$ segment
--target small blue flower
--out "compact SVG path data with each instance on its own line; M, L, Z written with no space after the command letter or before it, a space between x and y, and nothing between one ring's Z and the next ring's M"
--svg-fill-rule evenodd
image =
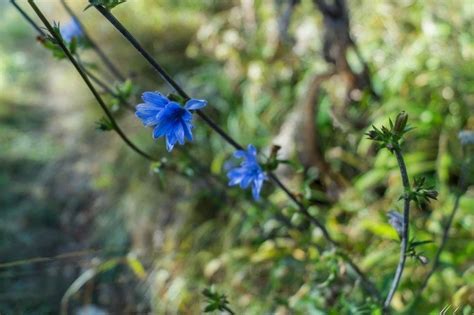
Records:
M252 195L255 200L259 200L260 192L264 181L268 179L267 175L265 173L262 169L257 160L257 152L255 147L250 144L246 150L238 150L234 153L234 157L244 159L239 166L232 169L227 173L229 180L229 186L240 185L241 188L246 189L250 184L252 187Z
M70 42L71 42L74 37L79 38L83 36L83 31L81 26L79 22L74 18L72 18L69 22L60 28L61 35L65 42L69 43Z
M401 239L401 237L403 232L403 215L398 212L394 210L390 210L387 215L389 220L390 225L397 231L397 233Z
M145 126L150 127L154 127L153 134L154 139L164 136L166 137L167 150L171 151L176 143L183 145L186 139L191 142L193 138L191 130L193 128L192 121L192 115L191 110L195 110L200 109L206 106L207 102L204 100L191 99L186 102L184 107L177 103L170 100L158 92L145 92L142 96L144 103L137 105L136 110L136 117L140 119Z

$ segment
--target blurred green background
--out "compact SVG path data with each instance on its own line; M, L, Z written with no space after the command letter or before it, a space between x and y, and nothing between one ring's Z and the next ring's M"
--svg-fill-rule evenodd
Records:
M146 151L167 159L169 167L157 168L124 146L116 134L95 130L102 114L91 94L67 60L55 60L36 38L37 34L7 1L1 1L0 12L0 314L54 314L63 311L73 314L200 314L206 305L202 290L212 285L227 296L236 314L380 314L375 305L365 297L350 271L326 245L317 229L306 222L288 202L284 194L267 184L262 194L274 204L252 202L249 193L225 186L224 165L233 151L199 119L195 119L195 142L167 154L163 140L153 142L151 135L129 111L115 112L126 133ZM413 128L403 146L410 176L424 176L440 193L438 200L423 208L412 207L412 231L417 240L434 240L421 250L431 262L441 239L443 225L452 208L463 155L457 136L460 129L474 130L474 6L472 1L356 0L349 3L350 33L368 67L371 85L379 98L371 96L367 89L358 89L349 74L323 58L323 36L328 30L321 13L310 0L303 0L295 6L285 35L279 32L287 6L285 1L269 0L216 1L129 0L112 11L192 96L210 101L206 111L240 143L252 143L266 153L273 142L282 145L281 155L306 167L286 168L277 171L293 190L311 200L310 212L326 222L330 231L383 293L387 291L398 260L397 234L387 222L386 213L391 209L401 210L402 202L397 200L402 190L396 160L385 150L378 151L364 135L372 124L379 126L402 110L408 111ZM409 258L399 289L392 304L396 313L437 314L447 306L470 315L474 310L474 192L471 187L462 198L440 266L414 308L408 309L429 267ZM87 1L69 1L91 36L132 81L138 94L148 90L172 92L119 34L93 8L83 11ZM70 19L58 1L37 1L50 20L65 23ZM350 68L359 74L364 66L353 47L344 55ZM306 138L316 138L323 165L305 151ZM300 117L308 117L315 124L317 136L297 128ZM80 53L92 69L100 70L100 62L90 49ZM275 219L278 212L305 228L289 229ZM16 1L34 17L26 1ZM199 161L190 163L186 151ZM112 86L116 82L104 76ZM139 96L129 101L139 103Z

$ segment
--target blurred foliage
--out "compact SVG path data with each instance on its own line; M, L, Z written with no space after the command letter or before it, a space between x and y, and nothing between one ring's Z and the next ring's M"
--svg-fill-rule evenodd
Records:
M272 203L254 203L247 192L228 188L221 173L232 150L200 120L196 120L194 144L167 154L161 141L154 143L149 134L132 115L122 115L120 122L138 144L166 160L153 167L122 145L114 134L97 132L95 122L101 118L95 103L67 61L55 61L35 39L35 33L7 3L0 3L0 210L0 313L57 313L65 296L71 313L91 305L110 312L151 312L159 314L200 314L206 307L206 297L200 293L213 284L237 314L380 314L380 310L364 294L351 269L347 268L336 252L327 249L320 233L290 206L282 193L267 186L263 193ZM470 1L417 1L359 0L350 2L351 28L362 55L370 66L373 84L381 99L377 100L365 94L347 105L341 76L334 76L324 82L317 103L317 128L323 151L331 169L345 177L349 184L335 202L321 187L310 184L322 176L317 169L292 169L291 187L312 198L310 212L326 222L330 231L385 295L397 264L399 248L397 232L388 223L387 214L390 209L400 210L402 186L395 158L387 150L377 150L365 135L372 125L380 126L401 111L407 111L412 129L403 145L410 178L422 177L440 193L435 201L412 210L412 226L415 240L434 240L421 248L430 263L440 242L443 225L453 206L463 153L456 134L462 129L474 129L474 35L474 12ZM238 141L269 149L280 129L307 92L312 77L329 69L321 54L322 18L310 0L304 0L295 8L289 27L290 43L281 42L278 32L279 1L215 1L129 0L112 11L194 97L209 100L208 113ZM438 313L447 306L472 313L474 306L474 241L474 194L471 187L461 200L439 268L424 291L416 307L416 314ZM130 73L131 83L116 88L130 96L133 88L171 92L138 55L92 8L84 12L87 2L73 4L86 28L124 72ZM430 267L410 258L392 305L397 312L406 311ZM100 249L74 258L4 267L1 263L41 256L53 256L86 248ZM43 4L52 20L67 21L67 15L54 4ZM189 159L186 150L216 177L203 176ZM289 229L276 219L279 212L303 228ZM89 62L98 62L90 51L83 57ZM349 51L349 61L357 68L357 58ZM294 154L289 157L294 163L299 158Z

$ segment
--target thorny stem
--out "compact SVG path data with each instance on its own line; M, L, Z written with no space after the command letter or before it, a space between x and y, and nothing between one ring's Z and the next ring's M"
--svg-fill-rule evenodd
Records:
M409 179L404 159L400 148L397 146L393 151L396 157L400 171L401 176L404 189L403 199L404 199L403 223L402 228L401 242L400 255L399 262L393 279L391 285L389 292L384 302L383 306L385 310L389 308L392 299L398 287L405 266L406 258L406 253L408 248L409 236L409 223L410 201L410 186Z
M115 17L109 10L99 5L93 6L123 35L126 39L150 64L159 74L164 81L168 84L182 97L186 99L190 98L177 82L173 80L169 74L164 69L140 44L137 40ZM316 218L309 213L306 208L296 197L273 173L269 172L269 176L275 184L278 187L283 190L292 201L296 203L300 211L315 225L322 231L324 237L332 246L337 247L338 243L330 236L329 232L324 225ZM241 150L244 148L242 146L222 129L209 117L202 110L196 110L197 114L215 131L227 142L235 148ZM373 295L378 298L378 293L375 287L362 273L360 269L356 267L355 263L346 256L345 259L359 276L364 284L364 288Z
M122 82L125 81L125 78L118 69L111 61L98 45L93 41L89 35L81 22L72 9L68 5L65 0L61 0L61 3L70 16L80 25L84 37L91 46L98 56L104 63L112 75L113 74L116 78L116 79Z
M100 106L112 124L113 128L119 135L126 144L133 150L145 158L151 161L157 161L159 160L151 156L140 149L132 142L131 142L120 128L116 122L112 114L103 100L92 84L87 75L83 70L83 69L64 44L63 40L57 33L43 14L33 1L35 0L28 0L28 2L38 16L46 27L50 33L55 39L68 58L74 66L98 102Z

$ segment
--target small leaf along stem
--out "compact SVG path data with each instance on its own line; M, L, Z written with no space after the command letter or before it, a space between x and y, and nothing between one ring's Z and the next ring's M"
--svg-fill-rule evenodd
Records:
M122 35L158 73L162 79L176 91L179 95L185 99L190 99L188 95L183 89L165 70L141 45L138 41L109 10L99 5L93 5ZM309 213L306 208L296 197L278 178L274 173L268 171L268 175L276 186L283 190L286 195L297 205L300 212L311 222L320 229L325 239L334 247L340 246L331 236L323 223ZM243 146L241 145L222 129L209 117L202 110L196 110L197 114L216 132L228 143L238 150L243 150ZM349 257L345 255L345 260L354 270L358 274L362 281L366 290L377 299L379 297L377 289L375 287Z
M128 110L134 112L134 106L131 104L125 99L120 95L113 91L113 89L98 77L91 72L86 67L83 63L79 55L76 52L75 56L78 63L82 68L89 78L93 81L99 86L106 92L115 98L118 99L121 104Z
M389 292L385 300L383 305L384 309L388 309L395 293L397 289L401 279L405 265L406 259L406 253L408 248L409 238L409 224L410 202L410 184L405 162L400 147L396 146L393 150L394 155L395 154L400 171L401 176L404 190L403 197L404 202L403 221L401 237L401 241L400 256L396 271L393 279L391 284Z
M79 64L83 69L90 79L112 96L121 100L126 107L125 108L132 111L134 107L126 100L120 98L113 90L110 86L90 71L87 68L83 63L78 53L74 55ZM197 171L203 175L210 176L208 177L213 181L205 179L210 183L214 182L224 187L228 187L220 178L209 172L205 166L201 162L186 151L183 150L182 153L195 167ZM23 18L27 20L32 27L38 32L41 37L46 37L45 33L27 13L20 7L15 3L15 0L10 0L14 6L21 14ZM175 172L179 175L184 176L187 176L179 172ZM175 171L173 168L169 170Z
M62 39L46 18L41 11L36 5L33 0L28 0L28 2L38 16L51 34L55 39L68 58L74 66L94 96L102 109L111 122L115 131L130 148L145 158L151 161L157 161L160 159L156 159L140 149L131 141L128 138L118 125L115 120L112 114L103 100L92 84L87 75L84 71L80 65L67 48L64 44Z
M74 54L74 55L78 62L82 67L84 71L89 77L93 81L105 91L112 96L116 98L124 105L127 110L133 110L134 108L129 102L113 91L113 89L109 86L105 82L88 70L86 66L82 62L78 53ZM17 4L15 0L11 0L12 4L27 22L38 32L39 36L44 37L46 36L45 32L41 29L31 17ZM76 18L79 23L81 22Z

